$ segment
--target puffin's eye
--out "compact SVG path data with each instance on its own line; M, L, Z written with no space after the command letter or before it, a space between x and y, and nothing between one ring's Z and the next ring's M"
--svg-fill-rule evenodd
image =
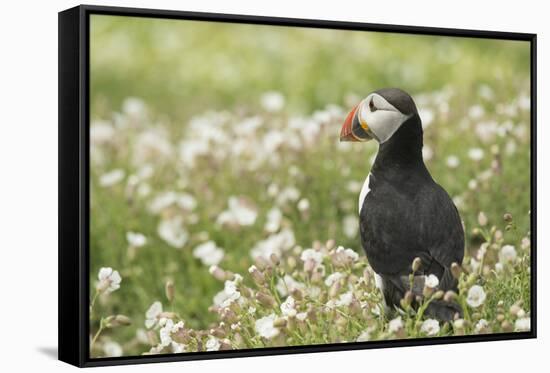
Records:
M372 97L369 103L369 107L372 113L373 112L377 110L376 105L375 107Z

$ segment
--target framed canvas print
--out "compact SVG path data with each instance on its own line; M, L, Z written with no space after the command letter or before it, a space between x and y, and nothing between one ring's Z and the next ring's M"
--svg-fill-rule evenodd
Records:
M536 219L535 202L536 34L449 29L92 6L80 6L59 13L59 359L78 366L106 365L530 338L536 337Z

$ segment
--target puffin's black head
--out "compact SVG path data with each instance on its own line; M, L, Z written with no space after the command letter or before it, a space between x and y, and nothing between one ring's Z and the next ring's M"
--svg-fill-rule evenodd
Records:
M373 138L381 144L389 140L402 124L417 113L417 109L413 100L409 94L402 90L397 88L385 88L376 91L370 94L356 106L349 113L342 127L340 135L340 141L368 141Z

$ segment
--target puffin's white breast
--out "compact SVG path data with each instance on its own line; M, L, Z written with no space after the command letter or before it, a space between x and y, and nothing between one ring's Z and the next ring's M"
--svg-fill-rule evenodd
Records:
M365 180L361 190L360 193L359 198L358 205L359 215L361 212L361 210L363 206L364 201L366 197L370 191L369 185L370 173L369 174Z

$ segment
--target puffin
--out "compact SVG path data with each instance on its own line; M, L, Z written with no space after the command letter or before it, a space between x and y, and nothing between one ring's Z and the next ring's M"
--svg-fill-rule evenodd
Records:
M412 306L417 307L424 288L427 276L434 275L438 280L437 290L458 292L458 283L450 268L462 263L465 245L463 225L457 209L449 195L432 177L424 162L422 154L423 142L423 126L415 103L409 94L399 88L383 88L371 93L350 111L341 128L340 141L366 142L374 139L379 145L376 157L359 195L359 226L361 245L375 274L375 283L383 295L385 310L398 308L408 291L412 291ZM442 299L432 300L425 311L426 315L442 321L449 321L462 316L462 309L450 296Z

